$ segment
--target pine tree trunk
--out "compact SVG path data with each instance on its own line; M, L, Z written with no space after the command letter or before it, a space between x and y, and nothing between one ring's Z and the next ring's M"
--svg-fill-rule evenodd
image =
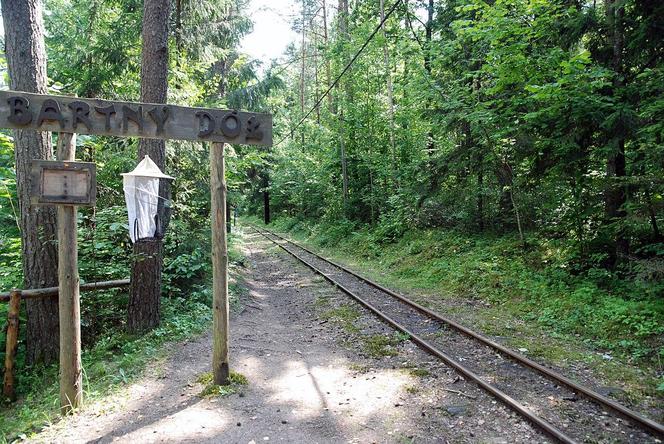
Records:
M30 164L32 159L42 159L51 160L53 156L50 133L18 130L14 130L17 188L19 198L24 284L25 289L57 286L56 216L54 207L30 206ZM6 53L11 89L42 94L46 94L46 57L41 0L1 0L5 33ZM32 364L53 362L57 360L59 348L58 300L54 298L26 300L27 323L26 327L27 363Z
M134 332L150 330L159 324L161 279L163 263L162 258L162 239L158 237L136 241L134 245L134 259L132 266L130 297L128 312L128 330ZM152 103L167 103L168 48L168 25L170 6L170 0L144 0L142 36L143 43L141 73L141 101ZM165 171L165 142L161 140L141 139L138 152L139 162L145 155L149 155L162 171ZM163 204L165 200L159 199L159 221L165 231L168 223L168 215ZM170 195L170 185L162 179L159 194L167 199Z
M130 299L129 301L127 330L133 333L138 333L148 331L160 324L160 298L162 266L162 243L160 239L151 238L138 241L134 244L131 271Z

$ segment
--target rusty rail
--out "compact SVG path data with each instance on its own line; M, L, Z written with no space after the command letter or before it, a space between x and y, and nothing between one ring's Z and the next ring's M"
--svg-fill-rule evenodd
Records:
M36 299L46 297L58 296L58 287L48 287L50 288L32 289L25 290L15 289L9 292L0 293L0 302L9 302L8 319L6 335L6 340L5 369L3 381L3 397L7 398L13 401L16 399L16 376L15 361L18 348L19 328L19 316L21 299ZM130 285L130 279L119 280L88 283L80 285L80 292L126 287Z

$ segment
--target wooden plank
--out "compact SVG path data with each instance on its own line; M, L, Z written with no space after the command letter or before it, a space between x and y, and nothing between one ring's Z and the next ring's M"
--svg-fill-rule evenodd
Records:
M3 384L3 396L14 402L16 399L15 363L18 346L19 328L19 317L21 297L21 290L13 290L10 295L10 302L8 314L8 322L6 334L5 370Z
M228 289L228 259L226 237L226 192L224 150L224 143L213 143L210 151L211 197L211 204L213 291L213 361L212 365L214 384L224 385L229 383L229 312Z
M81 284L79 286L79 291L81 292L126 287L130 285L130 279L124 279L122 280L103 281ZM22 292L22 299L35 299L53 296L57 296L59 291L59 287L49 287L45 288L37 289L18 290ZM11 292L0 293L0 302L9 302Z
M70 205L57 205L58 243L59 300L60 360L60 399L61 413L66 414L72 412L82 404L82 377L81 352L80 307L79 277L77 263L78 252L77 243L77 207ZM76 135L71 133L59 133L57 152L58 161L73 161L75 156L75 141Z
M114 101L97 99L35 94L13 91L0 91L0 127L5 128L101 135L161 139L172 139L272 146L272 116L268 114L241 112L230 110L185 107L172 105Z

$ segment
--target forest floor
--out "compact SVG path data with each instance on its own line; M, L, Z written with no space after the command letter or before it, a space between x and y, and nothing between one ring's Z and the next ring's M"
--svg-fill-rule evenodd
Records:
M171 346L172 353L161 361L153 363L143 376L117 393L88 405L77 415L54 424L32 439L37 442L214 442L234 443L285 442L393 442L397 443L440 442L526 443L549 442L546 438L502 405L395 333L259 235L243 233L241 247L247 259L243 277L246 292L242 297L242 308L233 315L231 326L231 368L245 378L235 375L236 383L219 395L208 385L212 346L210 333Z

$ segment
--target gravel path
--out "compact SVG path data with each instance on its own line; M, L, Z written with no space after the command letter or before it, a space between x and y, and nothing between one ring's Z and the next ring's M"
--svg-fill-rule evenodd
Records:
M35 438L35 442L196 442L251 443L279 442L300 443L409 443L432 442L532 443L549 441L509 410L407 341L393 341L393 331L257 234L244 234L248 266L244 273L248 293L243 301L244 309L231 320L231 368L247 377L249 384L240 392L226 397L204 398L199 396L203 386L195 381L203 373L209 371L211 356L211 338L209 334L190 341L173 345L171 357L152 366L143 378L109 398L88 406L80 414L53 425ZM367 345L378 336L388 339L387 354L371 353ZM356 313L351 322L330 316L340 307Z

